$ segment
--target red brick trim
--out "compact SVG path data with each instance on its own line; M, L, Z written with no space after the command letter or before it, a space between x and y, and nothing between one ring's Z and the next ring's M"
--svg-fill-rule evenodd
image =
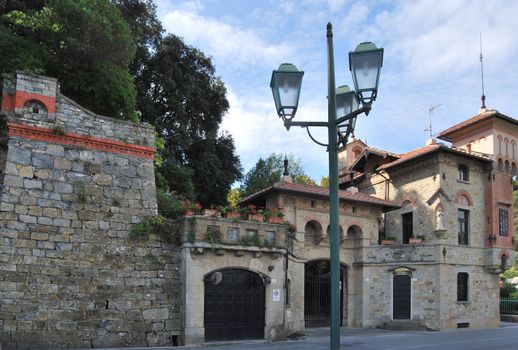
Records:
M455 203L459 204L462 196L466 197L469 206L473 206L473 201L471 195L465 190L460 190L456 193L455 198Z
M20 137L28 139L41 141L88 149L93 149L111 153L121 154L148 159L154 159L155 151L154 147L141 146L112 140L96 138L78 134L68 133L61 135L49 129L12 123L8 123L8 129L9 137Z
M56 96L48 96L17 90L14 95L3 94L2 109L4 111L13 111L18 108L18 109L22 109L27 101L34 100L38 101L43 104L46 108L48 113L56 113Z

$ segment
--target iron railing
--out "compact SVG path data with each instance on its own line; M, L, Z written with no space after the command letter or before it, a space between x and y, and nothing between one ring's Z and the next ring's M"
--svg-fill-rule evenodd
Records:
M501 298L500 301L500 314L518 314L518 299L505 298Z

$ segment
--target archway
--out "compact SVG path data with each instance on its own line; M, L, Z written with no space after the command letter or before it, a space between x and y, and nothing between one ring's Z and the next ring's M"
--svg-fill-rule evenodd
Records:
M257 339L264 339L265 313L265 279L257 273L247 270L235 268L228 268L211 272L205 276L204 281L205 292L204 315L205 341L211 341Z
M306 223L304 231L305 231L305 245L318 245L322 239L322 227L320 223L314 220L313 220Z
M304 276L305 280L304 297L304 313L305 327L325 327L330 325L330 264L329 260L320 259L311 261L305 264L305 272ZM347 316L347 270L345 266L341 264L340 273L340 320Z

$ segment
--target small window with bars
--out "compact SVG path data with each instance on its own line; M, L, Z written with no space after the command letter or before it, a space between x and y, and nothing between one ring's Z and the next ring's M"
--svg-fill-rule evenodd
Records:
M499 232L500 236L508 236L508 209L506 208L500 208L499 211Z

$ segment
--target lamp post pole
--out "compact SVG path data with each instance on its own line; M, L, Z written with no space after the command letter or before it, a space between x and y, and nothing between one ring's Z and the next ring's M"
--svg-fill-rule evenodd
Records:
M380 71L383 59L383 49L379 49L373 44L369 42L358 45L355 51L349 53L349 63L356 91L351 91L348 86L335 87L335 75L332 26L329 22L327 26L328 102L328 121L306 121L298 122L293 120L298 107L302 79L304 72L300 71L291 63L284 63L280 65L278 70L273 71L270 85L278 115L282 119L287 130L294 126L299 126L306 129L310 137L315 143L327 147L329 159L329 195L330 217L330 270L331 275L330 306L330 350L338 350L340 346L340 263L339 240L339 199L338 176L338 144L346 145L349 136L354 130L357 116L363 113L368 114L376 97ZM309 131L309 127L328 127L328 144L321 143L314 138ZM358 109L360 101L363 106Z
M329 190L330 212L330 262L331 284L331 294L330 350L340 349L340 328L339 273L340 269L339 238L339 203L338 180L338 165L337 142L336 117L336 94L333 42L332 24L328 23L327 28L328 74L328 146L329 168Z

